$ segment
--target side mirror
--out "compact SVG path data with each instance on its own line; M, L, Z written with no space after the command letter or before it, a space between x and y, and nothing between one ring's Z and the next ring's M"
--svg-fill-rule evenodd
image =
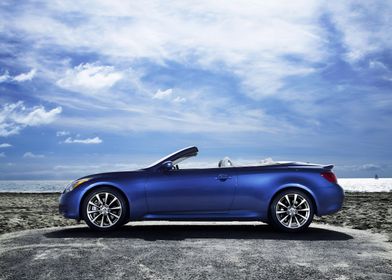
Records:
M161 170L167 172L165 171L170 171L174 169L174 166L172 161L165 161L161 166Z

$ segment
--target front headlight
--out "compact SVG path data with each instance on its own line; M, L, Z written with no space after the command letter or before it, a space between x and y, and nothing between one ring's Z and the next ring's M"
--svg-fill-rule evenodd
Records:
M71 183L65 188L64 193L70 192L71 191L85 182L86 182L92 178L84 178L82 179L76 180Z

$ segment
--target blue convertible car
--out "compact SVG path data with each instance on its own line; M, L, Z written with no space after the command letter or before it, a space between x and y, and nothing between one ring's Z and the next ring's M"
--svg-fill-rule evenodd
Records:
M130 221L145 220L199 220L212 221L233 220L238 221L245 220L264 221L283 231L296 232L307 228L313 219L314 214L319 216L334 213L341 209L344 197L344 193L331 170L334 166L291 162L273 162L252 166L236 166L227 158L222 159L216 168L183 169L179 163L197 155L198 151L197 147L188 147L165 157L148 167L137 171L104 173L87 176L72 182L61 195L59 209L61 214L68 218L83 220L93 229L104 231L116 228Z

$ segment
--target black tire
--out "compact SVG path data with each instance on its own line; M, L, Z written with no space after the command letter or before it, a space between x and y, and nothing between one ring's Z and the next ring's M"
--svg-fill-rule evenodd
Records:
M290 189L277 194L273 200L270 205L270 210L269 214L270 218L270 224L275 228L282 231L289 232L299 232L304 230L308 228L313 219L315 207L313 201L310 196L306 193L300 190L294 189Z
M86 196L82 203L82 207L81 211L83 219L91 229L99 231L111 231L121 226L127 222L128 210L128 205L125 198L120 192L113 188L107 187L100 187L95 189Z

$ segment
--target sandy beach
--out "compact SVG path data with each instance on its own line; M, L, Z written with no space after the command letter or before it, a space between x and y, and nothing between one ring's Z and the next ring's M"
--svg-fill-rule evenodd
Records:
M58 213L58 203L59 193L0 193L0 198L2 202L0 206L0 233L12 232L27 229L32 229L48 227L59 227L69 225L75 225L76 221L63 218ZM347 192L344 207L340 212L332 215L321 217L315 217L314 222L319 223L323 223L354 228L354 229L369 230L373 232L384 233L389 236L389 241L392 241L392 192Z
M392 242L392 192L346 192L345 202L342 210L334 214L321 217L315 217L314 222L349 227L362 230L368 230L379 233L386 233L389 237L389 241Z

